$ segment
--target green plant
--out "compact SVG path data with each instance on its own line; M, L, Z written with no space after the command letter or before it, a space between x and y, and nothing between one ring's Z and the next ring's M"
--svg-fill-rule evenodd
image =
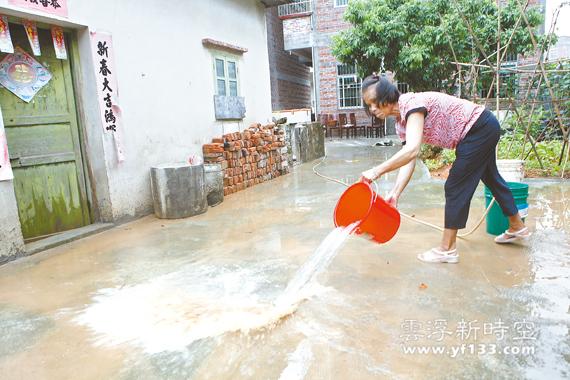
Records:
M547 86L543 84L540 88L540 97L544 102L544 107L546 111L548 120L547 129L546 133L544 134L546 138L551 137L560 137L562 134L558 120L558 116L554 106L556 105L563 123L567 129L570 121L570 76L568 72L570 69L570 62L558 62L560 63L546 65L547 70L553 70L548 72L547 76L551 85L552 95Z
M438 170L444 166L451 164L455 161L455 151L434 146L427 144L423 144L421 148L419 157L424 163L430 171Z
M562 149L563 144L561 140L545 140L536 143L536 151L535 153L529 141L524 146L524 156L521 158L525 159L525 169L530 169L538 172L542 176L557 176L561 174L561 165L558 164ZM503 136L499 142L497 150L497 159L520 159L523 153L523 139L516 136L509 135ZM539 155L544 168L541 168L540 163L537 157L536 152Z
M443 149L439 147L427 144L422 144L421 148L420 149L420 153L419 158L425 161L425 160L437 158Z
M541 105L535 107L531 115L532 108L526 105L522 105L518 110L518 113L510 112L508 117L503 121L502 126L504 129L504 133L509 136L516 139L524 139L527 128L531 136L536 137L541 136L545 136L546 129L549 128L547 113Z
M452 164L455 160L456 156L455 155L455 150L448 149L444 149L442 152L441 156L443 164L445 165Z
M433 171L440 169L443 166L440 160L436 159L427 159L423 160L424 163L428 169L428 170Z

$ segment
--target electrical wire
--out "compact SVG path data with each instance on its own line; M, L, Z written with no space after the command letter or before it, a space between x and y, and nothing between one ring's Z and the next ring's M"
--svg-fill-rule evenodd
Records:
M329 181L333 182L349 187L350 184L338 179L321 174L316 169L326 160L327 156L325 155L320 162L312 167L313 173L320 177ZM464 238L470 235L476 231L480 227L491 208L495 202L494 196L486 210L476 225L469 231L465 233L456 235L459 238ZM413 216L408 215L399 210L398 210L401 215L406 218L413 221L435 229L439 231L443 231L445 230L441 227L433 224L422 220ZM378 187L375 181L373 181L377 189Z

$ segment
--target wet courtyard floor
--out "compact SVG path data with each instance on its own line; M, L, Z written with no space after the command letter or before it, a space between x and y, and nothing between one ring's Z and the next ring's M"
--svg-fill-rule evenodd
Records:
M530 181L529 214L527 222L534 234L525 245L498 246L482 227L458 243L459 265L432 265L419 262L415 255L439 244L440 232L405 219L395 239L382 245L351 235L327 270L319 275L304 299L291 314L279 319L267 314L273 301L281 295L290 280L333 228L332 211L344 187L316 176L311 169L316 162L295 167L291 174L226 197L222 204L197 217L171 221L147 217L113 229L0 267L0 379L318 379L439 378L444 379L569 378L570 374L570 184L557 181ZM327 160L317 168L323 174L352 183L362 171L388 158L397 147L371 147L367 141L333 141L327 143ZM430 179L424 167L419 166L400 202L401 211L440 226L443 222L443 181ZM468 230L484 212L483 188L478 189L472 203ZM390 175L379 181L381 193L389 190L396 176Z

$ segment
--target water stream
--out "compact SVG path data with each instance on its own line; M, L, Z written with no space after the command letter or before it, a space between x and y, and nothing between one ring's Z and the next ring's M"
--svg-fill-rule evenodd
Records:
M288 307L301 301L300 296L302 290L310 281L315 279L317 275L323 271L328 267L342 247L348 237L355 229L358 224L358 222L346 227L338 227L331 232L323 241L308 260L302 266L288 284L284 292L275 302L276 308Z

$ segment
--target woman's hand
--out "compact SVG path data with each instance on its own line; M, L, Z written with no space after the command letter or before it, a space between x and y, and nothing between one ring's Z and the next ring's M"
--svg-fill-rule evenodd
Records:
M379 176L375 168L371 168L373 169L370 169L361 173L360 181L370 183L377 179Z
M392 191L386 196L385 200L386 202L395 208L397 208L398 201L399 197L400 196L393 191Z

